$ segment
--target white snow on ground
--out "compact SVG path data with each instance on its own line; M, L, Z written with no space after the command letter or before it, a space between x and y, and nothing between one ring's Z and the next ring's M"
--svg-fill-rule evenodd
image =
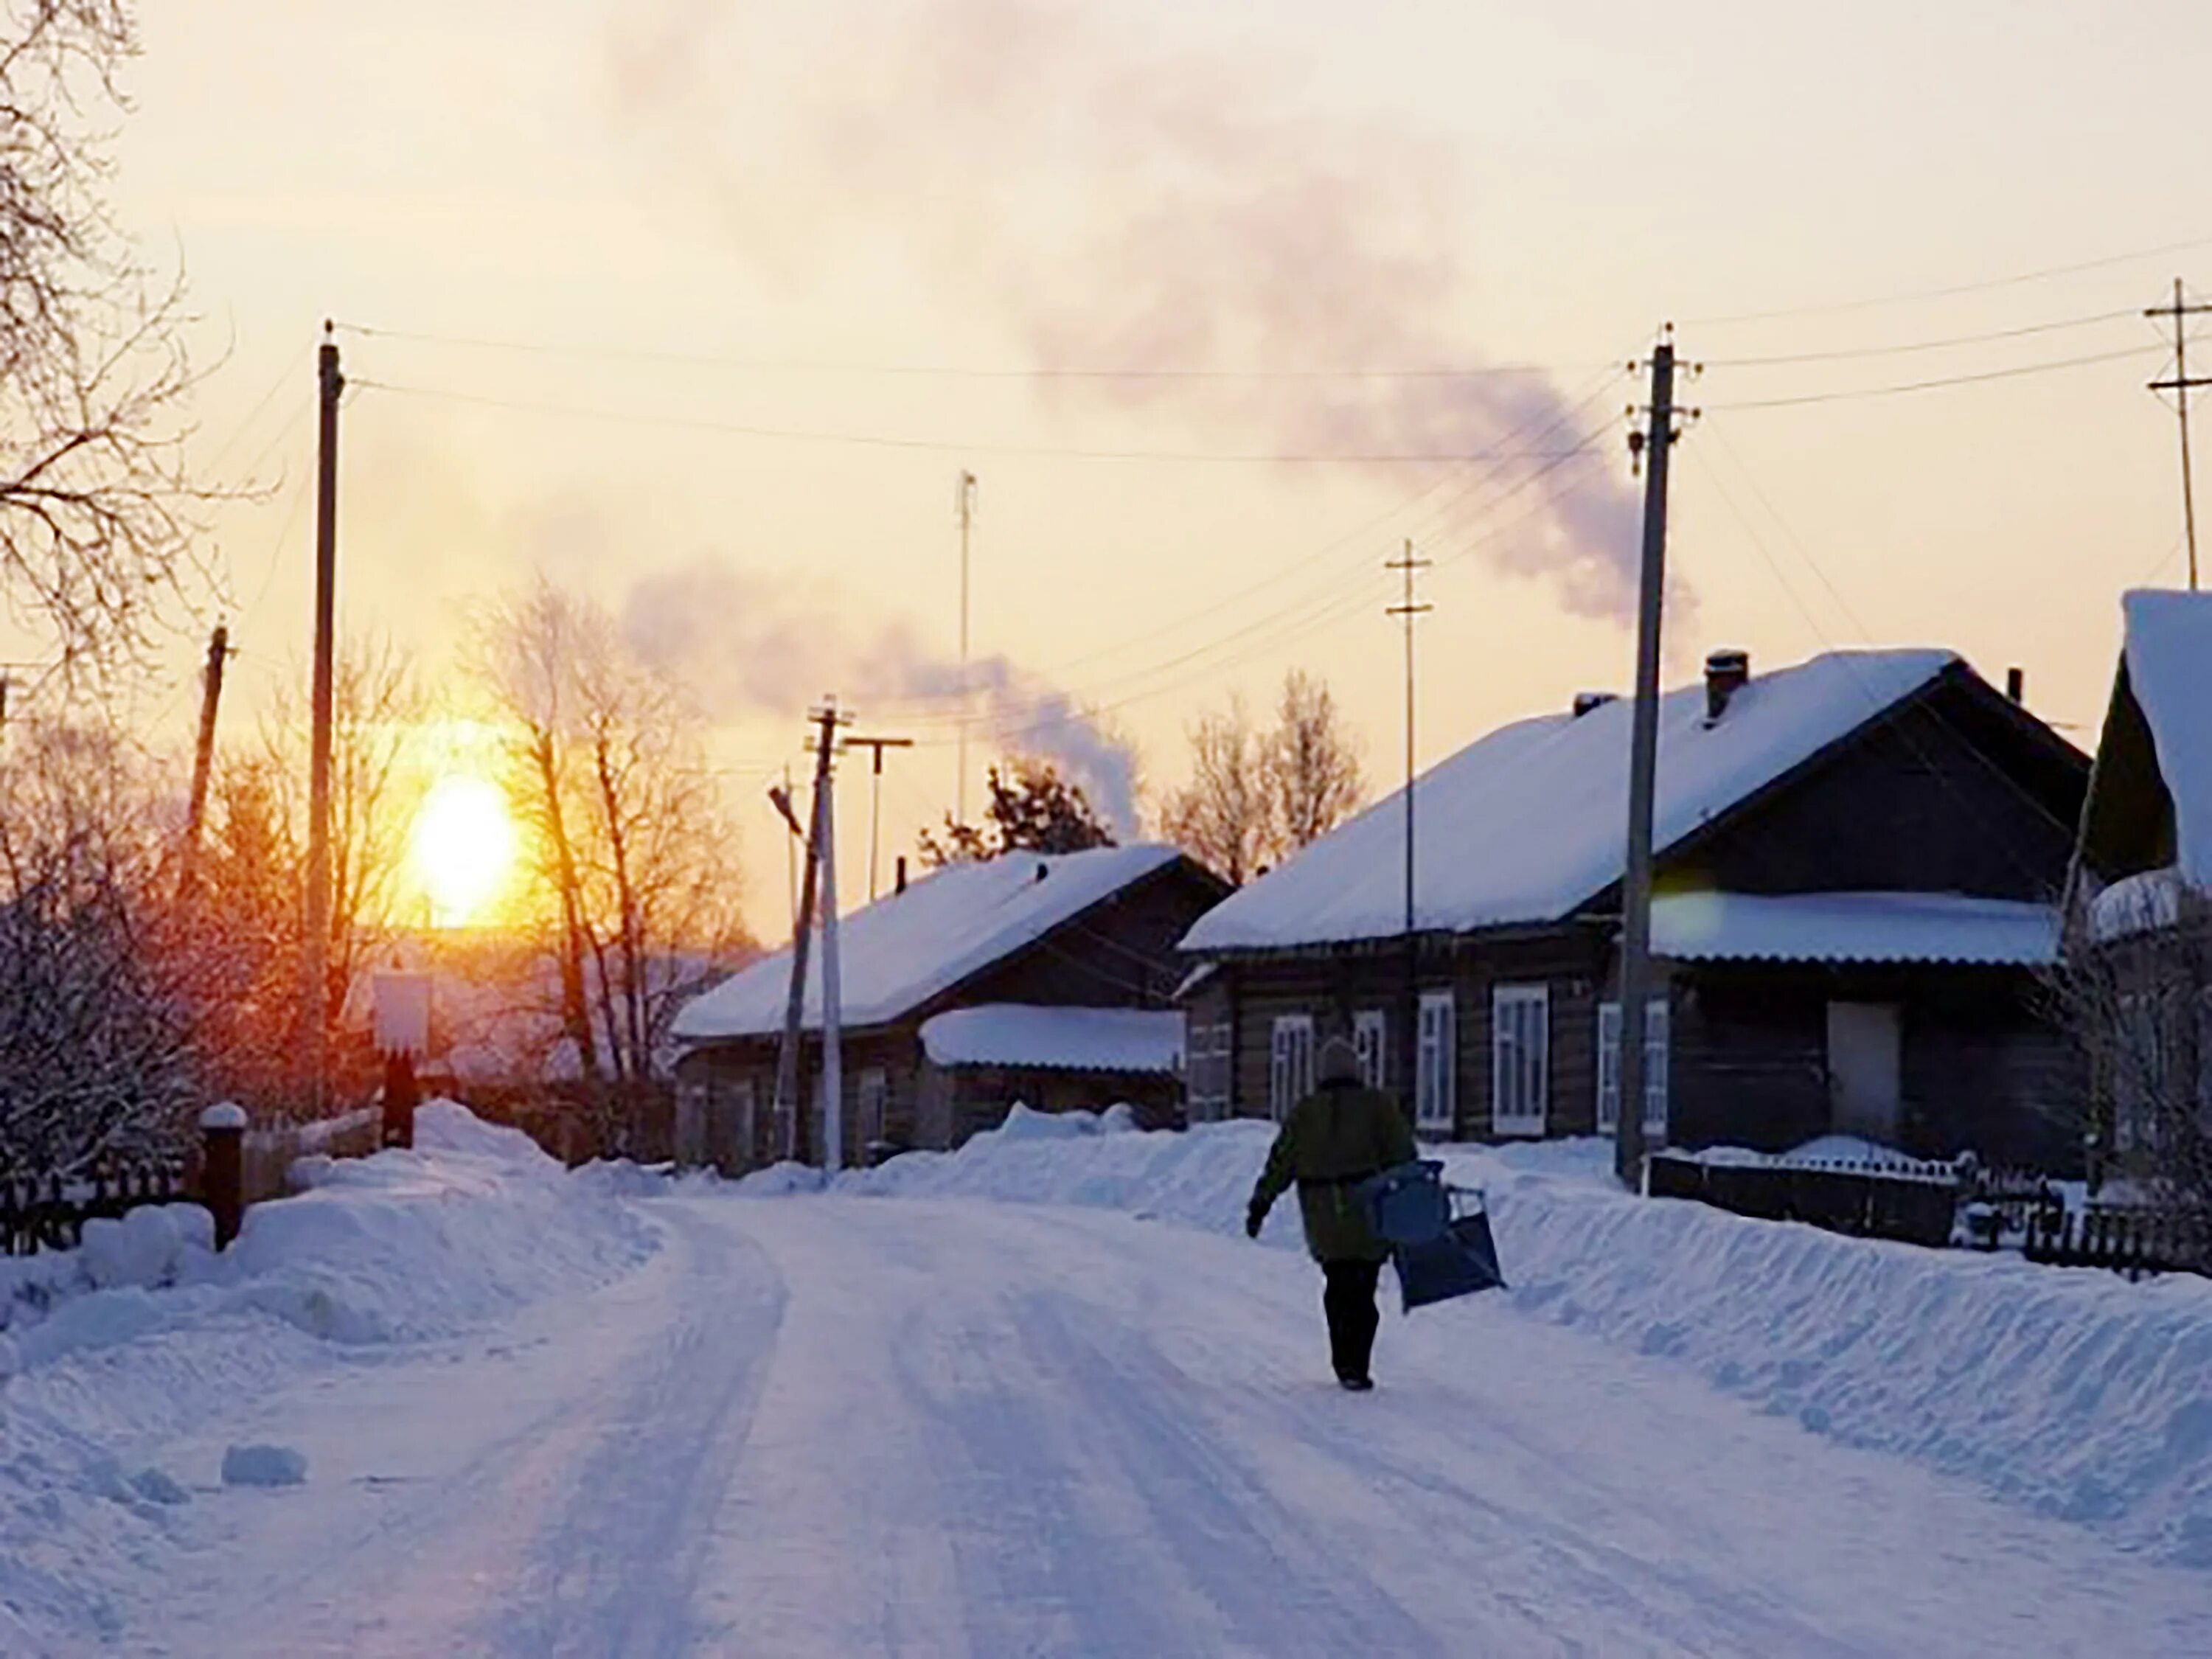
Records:
M1905 1455L2044 1514L2082 1523L2163 1559L2212 1569L2212 1281L2183 1275L2138 1285L2096 1270L2054 1270L1996 1257L1839 1237L1805 1225L1751 1221L1693 1203L1632 1200L1612 1188L1607 1142L1587 1141L1448 1151L1450 1178L1489 1192L1496 1235L1516 1310L1692 1369L1709 1384L1838 1441ZM954 1154L910 1154L838 1181L839 1190L939 1198L959 1195L1111 1207L1226 1232L1235 1231L1273 1126L1233 1122L1172 1133L1051 1140L981 1136ZM1285 1200L1269 1220L1269 1242L1296 1245L1295 1206Z
M303 1195L253 1207L233 1250L214 1257L208 1215L189 1206L139 1211L109 1228L89 1228L84 1249L0 1263L0 1342L12 1349L13 1366L0 1364L0 1655L45 1651L37 1632L112 1632L125 1615L112 1588L174 1528L176 1500L217 1483L223 1448L179 1463L161 1451L170 1438L271 1387L382 1361L392 1347L473 1328L546 1297L580 1293L633 1268L652 1251L653 1233L632 1211L568 1174L520 1133L482 1124L452 1103L429 1102L417 1112L417 1150L343 1163L305 1159L299 1173L319 1183Z
M1315 1279L1281 1211L1262 1249L1235 1235L1267 1126L1148 1135L1110 1115L1030 1120L951 1155L902 1158L817 1195L760 1202L744 1194L808 1184L789 1170L732 1186L620 1168L566 1175L490 1150L381 1155L387 1180L329 1181L296 1205L371 1209L413 1190L428 1242L407 1279L367 1279L350 1222L320 1228L331 1281L410 1340L334 1343L251 1307L42 1364L0 1390L0 1652L195 1656L1018 1655L2099 1655L2212 1652L2212 1577L2188 1547L2206 1455L2171 1407L2203 1369L2204 1293L1859 1244L1609 1192L1594 1142L1450 1153L1457 1172L1490 1185L1513 1291L1384 1321L1375 1396L1345 1396L1326 1378ZM252 1443L297 1452L307 1479L291 1488L221 1487L225 1452ZM507 1300L433 1287L465 1237L515 1275ZM2100 1462L2123 1507L2104 1516L2042 1501L2066 1486ZM526 1270L518 1221L551 1255L563 1230L602 1247L565 1269Z

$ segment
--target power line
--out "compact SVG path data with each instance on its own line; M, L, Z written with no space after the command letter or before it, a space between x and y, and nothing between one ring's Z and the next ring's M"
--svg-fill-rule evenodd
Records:
M1802 406L1832 402L1898 395L2057 371L2141 356L2168 349L2164 345L2140 345L2135 347L2027 364L1854 389L1841 389L1704 405L1709 410L1742 411Z
M361 378L350 383L356 388L507 410L549 414L629 424L694 429L772 441L1047 459L1342 465L1457 465L1471 459L1546 459L1543 455L1495 452L1259 452L1115 449L993 443L952 438L929 438L763 426L682 416L615 410L583 405L513 398Z
M340 322L338 330L362 337L544 356L627 361L774 374L822 374L868 376L1022 381L1056 380L1322 381L1352 380L1473 380L1504 377L1539 377L1586 370L1594 365L1515 363L1392 367L1352 366L1276 368L1169 366L965 365L914 363L869 363L757 358L617 346L572 344L399 330Z
M1907 342L1783 354L1702 359L1707 368L1756 368L1789 366L1925 352L2080 329L2135 317L2137 313L2131 307L2027 325Z
M1847 300L1685 319L1685 325L1707 327L1826 314L1960 296L2049 280L2212 246L2212 236L2169 243L2154 247L1971 282Z

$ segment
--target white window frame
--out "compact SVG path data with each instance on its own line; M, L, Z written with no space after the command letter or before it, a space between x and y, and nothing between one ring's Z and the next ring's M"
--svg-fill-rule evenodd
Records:
M1315 1020L1310 1013L1278 1016L1272 1022L1270 1032L1269 1102L1271 1115L1279 1122L1286 1117L1291 1106L1313 1090Z
M1353 1016L1352 1043L1358 1060L1362 1085L1377 1090L1388 1088L1388 1061L1387 1018L1382 1009L1358 1010Z
M1231 1026L1227 1020L1211 1022L1191 1021L1187 1025L1186 1095L1193 1121L1216 1121L1227 1115L1233 1060Z
M884 1137L889 1100L889 1079L886 1068L878 1066L862 1069L858 1077L854 1151L865 1156L866 1146Z
M1492 992L1492 1131L1498 1135L1542 1136L1547 1130L1549 1081L1549 986L1540 983L1497 984Z
M1416 1051L1415 1128L1422 1132L1449 1136L1456 1126L1456 1062L1455 1000L1451 989L1425 991L1419 998Z
M1647 1140L1664 1140L1669 1121L1668 1066L1670 1047L1670 1011L1668 1000L1663 995L1646 1000L1644 1103L1644 1129ZM1621 1006L1617 1000L1601 1003L1598 1012L1596 1128L1601 1136L1616 1133L1619 1104Z

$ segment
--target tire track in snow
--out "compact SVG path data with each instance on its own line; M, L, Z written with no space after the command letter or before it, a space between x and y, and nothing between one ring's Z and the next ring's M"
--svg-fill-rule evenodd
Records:
M702 1648L716 1633L699 1628L691 1609L702 1568L714 1538L713 1523L741 1459L787 1304L786 1286L767 1255L730 1227L672 1206L692 1257L682 1322L666 1334L659 1359L610 1414L614 1428L575 1474L566 1507L544 1523L520 1583L484 1632L489 1651L540 1659L659 1659Z

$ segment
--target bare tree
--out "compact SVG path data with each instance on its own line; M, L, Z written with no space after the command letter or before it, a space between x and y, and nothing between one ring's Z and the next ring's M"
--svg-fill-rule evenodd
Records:
M196 1094L196 1067L189 953L160 901L169 889L150 787L120 738L100 728L39 721L19 726L0 773L0 1168L67 1175L107 1154L175 1150Z
M1202 714L1187 730L1193 756L1190 781L1167 797L1161 819L1167 836L1231 882L1241 884L1328 833L1358 807L1365 792L1357 738L1346 729L1327 683L1294 668L1282 682L1273 730L1260 730L1241 696L1232 696L1225 709Z
M2096 1164L2136 1183L2158 1208L2194 1221L2212 1266L2212 895L2185 890L2176 893L2171 912L2149 919L2153 925L2100 931L2087 912L2073 919L2064 963L2048 981L2055 1016L2085 1060L2091 1090L2085 1124Z
M331 823L331 895L324 992L326 1021L336 1030L354 1004L367 965L398 922L399 880L419 795L420 777L409 763L430 705L404 657L386 640L356 636L343 642L333 666ZM282 687L263 722L259 760L262 781L274 792L288 850L295 860L304 893L309 697L303 682Z
M1359 807L1365 792L1357 736L1345 728L1327 682L1295 667L1286 673L1279 698L1276 728L1267 742L1267 773L1274 805L1273 816L1283 857L1291 855L1331 831Z
M128 109L116 74L137 47L134 9L126 0L8 0L0 20L0 587L15 610L49 635L70 677L99 679L148 655L163 599L185 593L192 491L183 473L180 404L192 380L181 337L180 282L160 285L115 223L106 198L112 168L100 114Z
M1226 709L1202 714L1188 730L1192 755L1191 781L1168 798L1162 813L1162 829L1167 838L1231 883L1242 885L1275 857L1280 843L1278 796L1269 771L1270 739L1256 729L1242 696L1233 696Z
M480 617L471 652L472 669L509 732L508 791L532 837L542 927L557 964L559 1018L587 1078L642 1086L662 1077L669 1027L678 1008L750 948L742 922L735 832L705 765L701 719L675 683L634 654L603 608L545 580Z

